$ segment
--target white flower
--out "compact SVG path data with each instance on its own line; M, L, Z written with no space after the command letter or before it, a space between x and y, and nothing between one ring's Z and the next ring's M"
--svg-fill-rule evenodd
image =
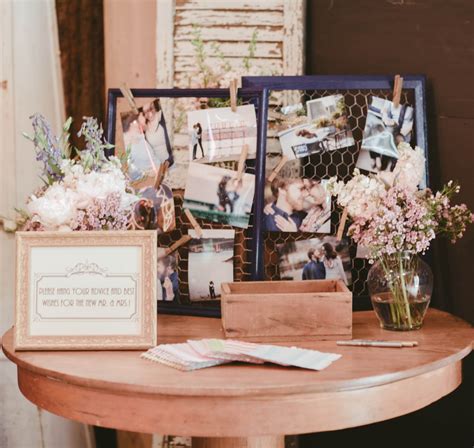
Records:
M377 210L382 199L386 193L386 188L384 182L376 176L367 176L360 174L359 170L354 170L354 177L345 184L342 182L336 182L331 178L329 182L329 191L336 195L338 204L346 208L350 217L354 219L361 217L367 218L373 215Z
M126 179L121 170L111 164L107 167L107 171L97 172L91 172L83 175L77 180L76 189L78 197L77 207L85 209L95 199L100 199L105 200L111 194L118 194L120 197L120 205L122 209L127 209L139 199L133 194L126 193Z
M409 191L413 192L417 190L424 177L425 169L425 159L422 148L416 147L413 150L410 145L406 143L402 143L398 145L399 157L393 172L393 184L401 188L405 188Z
M31 215L35 217L37 221L41 223L46 230L58 230L69 226L76 214L76 203L77 197L75 192L58 183L55 183L49 187L41 197L31 196L30 200L27 205L27 209Z

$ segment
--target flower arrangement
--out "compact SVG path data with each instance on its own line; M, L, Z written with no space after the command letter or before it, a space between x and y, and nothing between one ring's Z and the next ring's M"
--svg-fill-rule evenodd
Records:
M352 179L345 183L333 178L328 183L329 190L336 198L337 203L346 210L350 223L348 234L355 242L368 250L369 261L376 264L369 273L369 289L375 309L374 298L381 301L380 289L386 288L385 301L390 309L386 314L390 317L392 329L412 329L420 327L431 296L431 289L429 277L421 278L418 271L420 261L415 255L425 253L436 236L446 237L453 243L462 237L468 225L474 221L474 216L465 204L453 205L451 202L452 196L460 191L460 186L451 181L435 194L429 188L419 189L424 175L425 159L420 148L412 148L408 143L402 143L398 146L399 158L393 173L382 172L376 175L364 175L356 170ZM383 279L374 278L376 270ZM421 284L424 280L427 285L424 292Z
M451 181L439 192L435 194L429 189L418 190L424 175L425 159L421 148L412 149L409 144L403 143L398 146L399 158L393 173L382 172L376 175L363 175L356 169L351 180L345 183L333 178L328 182L328 187L332 194L337 197L337 203L347 209L347 213L352 222L347 232L355 242L369 249L369 259L372 261L385 255L391 255L398 252L407 252L412 254L425 253L431 242L437 235L447 237L453 242L462 237L468 224L474 221L474 216L464 204L451 205L451 197L460 191L460 187Z
M112 148L103 138L103 131L95 119L86 116L78 134L85 139L85 147L82 151L71 146L69 142L71 119L65 121L60 138L55 136L45 118L38 113L31 117L34 132L32 136L23 134L34 143L36 154L36 159L42 163L43 179L44 185L28 198L25 210L18 210L21 217L18 222L22 230L31 231L113 230L125 230L128 226L133 204L138 200L122 170L122 161L115 157L105 157L105 150ZM4 221L4 227L15 231L15 226L6 226Z

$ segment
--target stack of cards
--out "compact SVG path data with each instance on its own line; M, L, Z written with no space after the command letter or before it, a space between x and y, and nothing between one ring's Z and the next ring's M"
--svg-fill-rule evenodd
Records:
M149 350L140 356L146 359L164 364L185 371L189 371L236 361L257 364L268 362L285 366L292 366L314 370L323 370L342 356L338 354L328 353L294 347L285 347L270 345L257 344L239 341L214 339L204 339L202 340L190 340L186 343L176 344L163 344Z

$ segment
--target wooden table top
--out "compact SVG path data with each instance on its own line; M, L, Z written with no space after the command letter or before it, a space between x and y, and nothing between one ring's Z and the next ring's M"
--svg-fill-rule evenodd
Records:
M447 313L430 309L422 330L409 332L391 332L380 329L372 311L354 313L353 338L395 340L417 340L420 346L413 348L342 347L331 341L298 342L298 346L342 354L342 358L321 372L267 365L263 366L232 364L190 372L184 372L142 359L136 351L108 351L14 352L12 342L13 333L10 329L3 337L3 351L18 367L20 389L27 398L51 412L87 423L136 431L183 435L239 437L257 435L295 434L345 428L379 421L405 414L425 406L454 390L461 382L461 360L471 352L474 331L468 323ZM223 337L219 319L161 315L158 320L158 343L181 342L191 338Z

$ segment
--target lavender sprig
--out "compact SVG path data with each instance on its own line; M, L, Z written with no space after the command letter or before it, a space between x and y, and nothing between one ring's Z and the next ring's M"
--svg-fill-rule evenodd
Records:
M86 142L86 146L84 150L78 152L85 170L98 170L107 159L105 155L105 150L115 147L103 139L103 131L102 126L100 126L95 118L89 117L83 117L84 121L77 135L80 137L83 136Z
M60 141L53 133L49 124L41 114L36 113L30 117L34 131L34 133L32 137L25 133L23 135L34 143L36 154L36 160L42 162L46 179L42 179L49 185L63 177L60 169L61 163L64 158L63 152L61 146Z

